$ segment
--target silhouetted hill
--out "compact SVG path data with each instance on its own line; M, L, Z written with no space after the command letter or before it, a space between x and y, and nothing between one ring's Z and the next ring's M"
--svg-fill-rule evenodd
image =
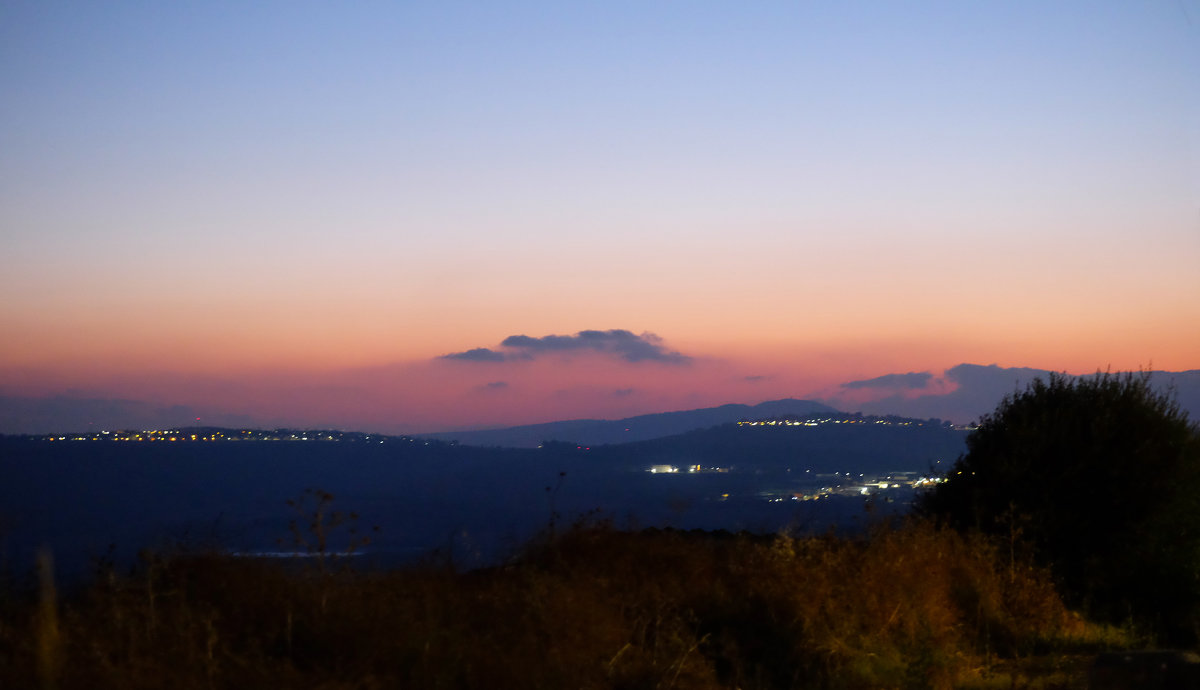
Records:
M592 511L642 525L771 532L796 524L822 529L832 524L850 525L864 507L858 488L876 474L925 471L959 456L967 432L928 422L821 413L822 423L771 426L727 423L672 436L622 444L587 446L561 442L534 449L459 445L428 440L326 431L195 429L172 431L178 442L116 440L121 434L100 435L111 440L50 441L33 437L0 437L0 562L29 564L38 545L50 544L61 567L76 570L114 544L116 560L128 562L139 548L177 541L216 543L238 552L269 549L287 535L296 511L284 504L312 487L336 494L338 508L358 512L365 526L380 525L383 531L373 537L370 557L394 561L441 549L480 563L491 562L547 524L554 514L567 521ZM912 490L899 490L889 497L901 511ZM793 495L827 494L826 501L792 501ZM795 400L755 407L760 410L795 408ZM679 473L649 473L656 464L678 467ZM746 406L729 406L709 413L726 414Z
M717 407L643 415L617 420L571 420L488 430L445 432L422 435L423 437L444 440L456 440L463 444L479 446L536 447L544 441L567 441L592 446L640 441L685 433L690 431L747 419L792 416L799 417L816 413L839 413L836 409L814 401L790 399L763 402L756 405L728 404Z
M904 418L874 418L840 414L832 417L839 421L809 426L724 424L679 435L592 449L590 454L599 460L632 469L641 469L655 465L719 467L763 477L778 473L845 474L909 471L944 470L965 450L966 431L946 425Z

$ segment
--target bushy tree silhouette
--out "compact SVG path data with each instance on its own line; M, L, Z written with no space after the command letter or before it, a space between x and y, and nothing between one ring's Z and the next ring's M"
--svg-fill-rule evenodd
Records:
M1176 643L1195 642L1200 621L1200 432L1170 395L1154 391L1148 374L1100 374L1078 378L1052 374L1047 382L1037 378L1028 388L1005 398L993 414L985 416L967 441L967 452L957 461L946 480L919 500L917 511L941 517L961 529L977 529L1032 548L1036 557L1051 567L1066 599L1094 616L1115 621L1132 620Z

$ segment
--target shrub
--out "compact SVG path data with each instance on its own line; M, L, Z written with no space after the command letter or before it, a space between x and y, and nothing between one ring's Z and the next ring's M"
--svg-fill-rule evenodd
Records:
M968 450L955 464L944 483L926 495L917 508L924 514L938 516L961 529L972 529L1029 545L1040 562L1051 567L1068 603L1085 607L1090 614L1112 622L1131 618L1177 643L1194 642L1200 591L1200 456L1197 430L1169 395L1154 392L1147 375L1099 375L1079 378L1051 375L1048 381L1036 380L1025 390L1004 399L967 439Z

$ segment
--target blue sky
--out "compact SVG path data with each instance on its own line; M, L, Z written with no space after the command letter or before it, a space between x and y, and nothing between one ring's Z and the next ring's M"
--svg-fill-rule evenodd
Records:
M739 3L160 3L8 2L0 10L0 295L0 322L12 336L0 348L0 391L50 396L68 389L140 400L150 389L128 383L150 371L161 380L422 364L521 334L536 338L615 329L656 334L670 351L721 368L685 394L746 401L899 372L936 370L966 361L1055 369L1200 368L1200 65L1200 2L1165 0L1141 3L773 2ZM490 372L429 378L456 402L490 381L509 380L512 399L548 401L545 381L591 381L567 366L553 373ZM672 404L670 375L631 369L606 375L616 387L656 392L622 396L630 414ZM162 402L194 402L194 389L156 391ZM756 377L776 382L770 391L720 383Z

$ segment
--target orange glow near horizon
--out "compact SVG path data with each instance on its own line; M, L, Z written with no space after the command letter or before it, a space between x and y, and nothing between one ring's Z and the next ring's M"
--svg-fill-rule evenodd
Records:
M1195 343L1200 342L1200 318L1185 318L1197 309L1181 284L1167 297L1149 305L1093 304L1060 294L1034 299L1022 293L1007 302L974 302L976 294L938 303L912 292L882 300L868 293L846 291L824 299L744 298L710 302L700 299L675 304L608 302L600 290L561 297L579 313L560 318L571 309L551 302L528 305L529 316L522 315L520 304L498 311L497 298L403 304L382 301L354 304L327 295L315 304L299 295L290 302L177 300L174 305L99 303L85 299L70 307L43 299L6 307L6 339L0 345L0 362L7 367L135 371L149 369L206 373L247 373L265 369L329 372L342 369L426 360L454 351L493 345L509 335L567 334L588 328L624 327L632 322L649 324L674 347L694 356L735 360L750 368L791 360L796 368L825 368L839 360L853 360L848 368L864 371L945 366L962 361L991 362L1075 371L1099 368L1134 369L1147 366L1180 370L1200 367Z
M242 415L283 425L313 425L384 431L431 431L452 428L536 423L569 418L620 418L639 414L791 397L815 399L839 394L847 403L880 397L871 391L841 392L840 384L895 373L927 371L938 377L946 367L965 362L1039 368L1076 374L1146 368L1173 370L1193 369L1181 347L1175 365L1164 347L1154 361L1142 361L1136 353L1127 360L1088 361L1082 347L1060 341L972 343L960 345L948 340L830 339L820 344L713 345L704 352L702 343L662 343L694 358L689 365L621 361L610 356L587 352L544 355L532 361L462 362L438 359L439 355L481 347L497 349L501 336L438 348L434 356L350 367L333 360L325 368L279 356L269 367L250 360L229 367L216 358L185 367L165 356L156 362L135 351L128 358L57 363L54 367L4 367L4 394L35 396L64 394L146 401L164 405L183 403L200 409ZM1104 350L1120 354L1112 336Z
M1200 370L1200 187L1196 164L1200 33L1169 6L908 8L742 2L687 10L660 4L508 10L397 4L344 12L317 5L288 12L295 31L278 32L268 11L238 19L217 5L115 13L80 7L68 14L29 2L13 10L14 37L0 75L5 102L0 163L0 397L66 395L201 408L259 419L395 428L500 424L634 413L826 393L849 381L977 363L1083 373L1104 369ZM488 363L439 360L523 334L532 338L613 329L658 335L665 349L693 358L686 367L597 352Z

